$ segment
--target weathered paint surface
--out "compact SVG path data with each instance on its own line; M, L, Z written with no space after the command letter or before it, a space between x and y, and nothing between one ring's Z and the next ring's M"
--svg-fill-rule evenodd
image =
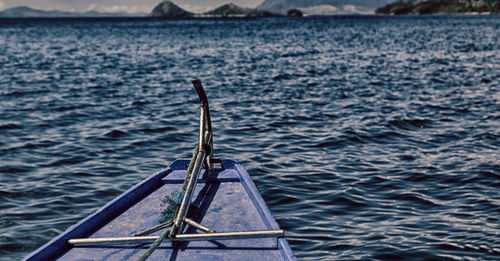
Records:
M264 230L279 229L278 225L272 216L245 169L234 160L223 160L222 168L208 172L202 171L192 203L193 207L189 211L188 216L199 223L220 232ZM265 238L263 239L251 239L181 242L173 244L168 241L163 242L148 260L291 260L295 259L285 238ZM156 184L142 184L152 188L146 195L137 194L133 205L129 205L117 216L86 235L85 237L111 237L130 236L137 232L157 225L161 206L161 199L175 190L180 190L186 174L185 166L190 162L186 160L177 160L165 170L156 174L163 173L156 180ZM147 250L149 244L116 244L96 247L75 247L62 250L58 255L60 260L136 260ZM183 233L204 233L197 231L192 227L186 226ZM112 204L108 205L98 211L106 211L106 208L121 208ZM119 197L135 192L131 189ZM43 247L37 251L43 253ZM135 186L136 191L141 186Z

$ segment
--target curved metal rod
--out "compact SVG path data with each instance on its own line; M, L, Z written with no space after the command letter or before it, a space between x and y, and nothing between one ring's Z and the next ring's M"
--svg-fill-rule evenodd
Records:
M199 136L198 151L194 160L194 166L189 178L187 187L176 215L174 221L169 237L172 238L182 231L183 225L186 223L184 219L187 214L198 179L198 177L201 171L203 162L207 168L207 172L212 166L211 161L213 155L212 152L213 146L212 129L209 111L208 100L205 92L200 80L193 80L192 83L197 92L200 99L200 125Z
M207 168L212 168L211 160L213 159L213 136L211 120L209 106L208 101L203 85L199 79L193 79L192 83L199 97L200 101L200 129L199 136L198 151L201 151L202 148L204 148L207 154L205 161Z
M200 100L200 106L204 108L205 110L206 115L207 131L212 132L211 118L210 115L208 100L203 86L202 85L201 81L199 79L195 79L191 81L195 89L196 90Z

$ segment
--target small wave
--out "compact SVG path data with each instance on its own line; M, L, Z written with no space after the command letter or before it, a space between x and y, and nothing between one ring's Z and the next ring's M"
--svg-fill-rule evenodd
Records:
M128 135L127 132L126 132L119 130L113 130L109 132L104 135L106 138L110 138L115 139L127 136Z
M60 196L60 193L55 191L50 188L46 187L35 187L33 188L18 189L4 190L0 190L0 196L4 196L4 199L7 198L17 201L19 201L23 199L40 198L47 197L55 197ZM24 213L20 213L18 214L24 215Z
M419 196L413 193L405 193L401 194L395 194L389 197L392 199L397 200L402 200L410 202L413 205L417 207L423 208L431 206L439 206L434 203Z
M446 82L444 81L446 80L438 78L434 77L432 77L431 80L432 82L441 84Z
M417 173L413 173L407 174L404 180L410 182L423 182L435 180L435 176L422 173L415 172Z
M379 249L381 250L377 251L383 254L377 254L373 256L373 260L441 260L445 261L447 260L451 261L455 259L450 258L446 258L437 256L434 253L416 250L404 251L398 250L391 248Z
M311 51L297 52L292 52L283 54L282 57L286 58L291 57L299 57L309 55L319 54L319 51L315 50L309 50Z
M278 122L273 122L268 125L274 128L280 128L282 127L296 125L297 123L297 121L276 121Z
M327 139L310 145L311 148L321 148L336 149L340 149L346 146L346 142L344 140L336 138L329 138Z
M146 133L162 133L171 131L176 130L172 127L161 127L159 128L144 128L139 130Z
M78 164L84 162L88 160L88 158L83 156L75 156L67 158L66 158L54 161L47 166L49 166L53 167L54 166L58 166L71 165Z
M30 149L45 148L51 147L56 145L60 143L58 142L46 140L41 140L40 142L34 143L26 143L22 148Z
M482 78L481 81L483 83L491 83L491 79L486 78Z
M290 80L294 78L292 75L288 74L279 74L281 75L274 76L273 79L275 81Z
M38 95L51 92L48 90L42 89L38 90L34 89L36 90L22 91L14 91L4 94L5 96L10 97L21 97L31 95Z
M415 157L411 155L402 155L398 157L400 158L400 159L404 161L412 161L416 160L416 157Z
M61 112L69 111L77 109L79 107L73 106L60 106L58 107L54 110Z
M326 246L326 250L333 251L346 251L355 247L353 245L343 244L334 244L336 245L332 245Z
M473 252L477 252L478 254L482 253L492 255L500 255L500 251L493 249L485 247L485 245L477 245L465 244L461 245L457 243L441 243L437 245L437 248L443 250L457 252L466 252L470 253ZM458 255L457 258L459 257Z
M0 173L11 173L9 174L18 173L24 173L28 172L32 170L32 167L26 166L21 166L3 165L5 166L0 166Z
M433 135L431 140L428 141L430 142L443 144L459 140L466 138L468 134L464 131L455 131L457 132L452 132L443 134L439 134Z
M135 101L131 104L134 106L139 106L137 107L142 106L148 104L148 103L147 101L139 100L137 101Z
M329 193L331 194L317 195L314 196L315 200L314 204L322 206L327 206L335 210L339 211L340 209L344 210L355 209L359 210L359 208L368 207L368 204L366 204L364 199L358 198L352 195L348 195L344 193L336 194Z
M433 59L429 60L430 64L435 64L448 66L450 64L450 60L446 58L435 58Z
M1 125L0 126L0 130L11 130L22 129L24 128L20 125L12 123L7 124Z
M433 126L433 121L425 119L405 119L401 120L390 120L388 123L388 127L395 127L399 129L406 130L415 130L434 127Z

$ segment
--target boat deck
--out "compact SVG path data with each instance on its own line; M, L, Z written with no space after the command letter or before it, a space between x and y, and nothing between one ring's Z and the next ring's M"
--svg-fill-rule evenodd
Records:
M272 216L245 169L235 161L230 159L221 160L220 168L208 172L202 170L196 189L188 215L193 220L218 232L269 230L279 229L278 225ZM169 195L173 191L180 191L186 175L186 170L189 160L177 160L166 169L155 174L143 182L135 186L102 208L92 215L47 244L71 238L80 237L119 237L130 236L138 232L157 225L161 209L161 201L165 195ZM285 238L269 238L198 241L174 242L166 240L147 260L296 260ZM137 260L149 247L151 243L114 243L103 246L84 246L70 247L59 251L59 260ZM202 233L187 224L182 233ZM96 228L91 231L85 231L85 227L92 230L92 226ZM159 235L161 231L151 234ZM98 225L98 219L102 224Z

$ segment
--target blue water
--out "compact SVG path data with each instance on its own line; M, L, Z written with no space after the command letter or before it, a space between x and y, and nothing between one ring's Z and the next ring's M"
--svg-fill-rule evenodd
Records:
M132 19L0 20L0 260L19 260L135 184L181 157L189 157L197 142L198 114L197 96L188 80L199 77L206 87L211 106L216 157L234 157L246 167L286 235L297 258L301 260L407 260L438 259L447 260L500 259L500 16L369 17L329 17L216 20L173 20Z

